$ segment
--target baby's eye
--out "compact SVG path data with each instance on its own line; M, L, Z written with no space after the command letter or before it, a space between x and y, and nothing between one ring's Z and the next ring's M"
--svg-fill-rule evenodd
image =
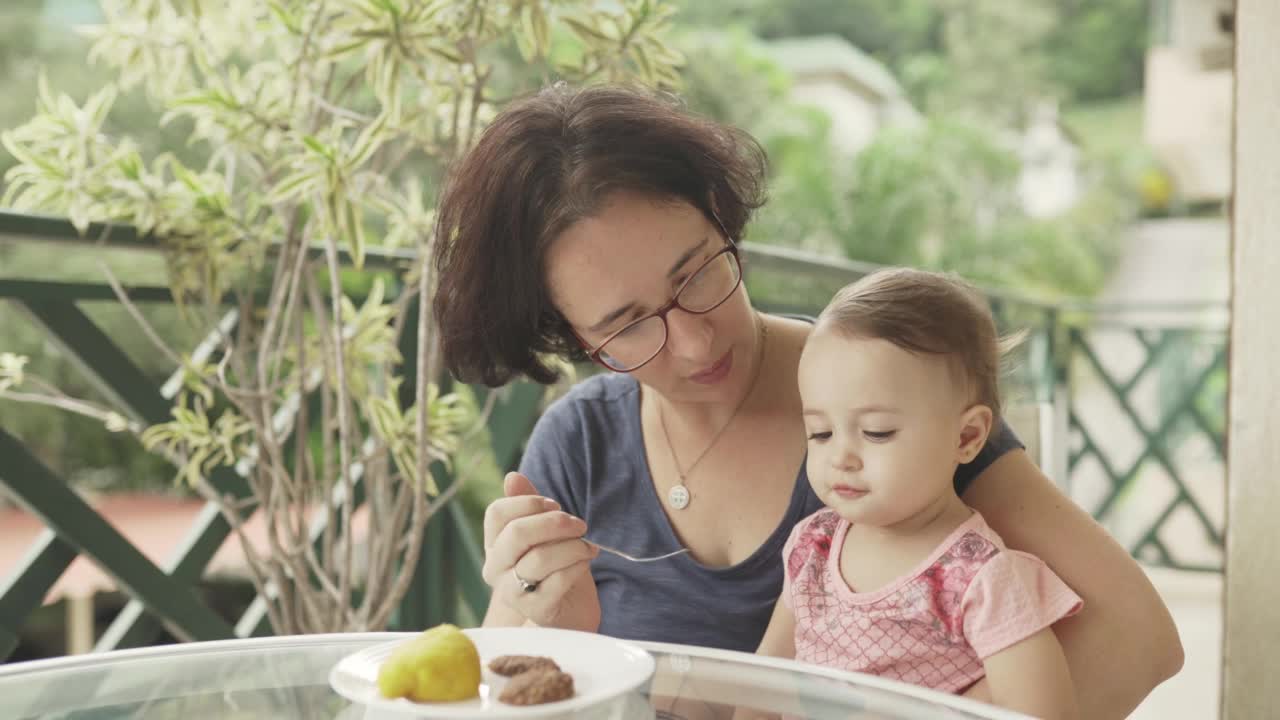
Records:
M896 434L896 430L880 431L869 431L863 431L864 437L873 442L886 442L892 438Z
M812 442L822 442L830 438L832 433L829 431L823 431L821 432L813 432L808 435L808 440Z

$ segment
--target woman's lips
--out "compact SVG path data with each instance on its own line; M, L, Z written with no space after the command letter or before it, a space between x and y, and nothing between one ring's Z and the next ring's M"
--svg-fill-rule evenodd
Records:
M857 499L867 494L869 491L865 489L860 489L845 485L836 485L831 487L833 492L842 498L847 499Z
M690 380L698 384L710 385L718 383L725 379L729 375L733 364L732 349L723 355L714 365L707 369L694 375L690 376Z

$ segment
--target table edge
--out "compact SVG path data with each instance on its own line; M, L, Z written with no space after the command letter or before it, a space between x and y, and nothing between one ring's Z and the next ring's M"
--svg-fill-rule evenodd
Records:
M153 659L224 650L275 649L335 643L363 644L415 637L419 632L347 632L256 637L181 643L51 658L0 665L0 679L6 680L28 674L93 667L108 658L112 661ZM873 675L846 671L788 659L709 647L637 640L622 640L652 653L704 658L819 676L860 686L910 697L981 715L993 720L1026 720L1028 716L975 700Z
M388 641L415 636L417 632L351 632L284 635L189 642L102 652L95 652L0 665L0 679L36 672L72 669L82 666L91 666L101 663L103 659L118 660L152 659L191 654L197 652L213 652L221 650L241 650L255 648L275 649L331 643Z
M647 651L706 658L808 674L846 682L852 685L881 690L947 706L959 710L977 713L993 720L1035 720L1030 716L969 698L870 674L842 670L790 659L716 648L647 641L630 641Z

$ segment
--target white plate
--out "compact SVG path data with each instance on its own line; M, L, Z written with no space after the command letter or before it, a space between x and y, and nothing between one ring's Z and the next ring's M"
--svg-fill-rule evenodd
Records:
M329 683L336 692L355 703L405 716L440 718L514 718L547 717L586 708L626 693L649 681L655 669L654 660L646 651L630 643L597 634L546 628L479 628L463 630L477 647L483 669L479 697L468 701L445 703L417 703L401 698L392 700L382 697L377 688L376 680L379 666L404 639L373 646L347 656L336 664L329 674ZM575 695L569 699L540 705L516 706L501 703L497 699L507 679L488 670L489 661L501 655L541 655L550 657L574 679Z

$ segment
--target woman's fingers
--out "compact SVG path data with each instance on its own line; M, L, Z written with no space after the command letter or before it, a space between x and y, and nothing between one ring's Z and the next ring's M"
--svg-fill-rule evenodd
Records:
M485 512L484 531L486 552L483 577L493 590L494 598L539 625L554 625L563 614L599 615L595 589L590 570L590 562L599 552L599 548L582 540L586 530L585 521L561 511L556 501L540 496L527 477L519 473L508 473L504 480L504 497L492 502ZM536 586L535 590L527 591L521 579Z
M535 514L520 516L506 523L487 550L485 566L486 578L492 586L496 576L509 570L528 553L540 551L541 545L579 538L586 532L586 523L580 519L559 511L550 512L544 511Z
M518 472L508 472L504 478L504 494L508 497L512 497L520 495L535 495L539 494L536 488L528 478L528 477Z
M537 580L537 588L532 591L525 591L515 576L514 572L508 571L505 576L494 588L495 595L505 604L540 626L549 627L559 626L558 619L568 611L570 594L578 584L591 582L589 561L584 559L571 564ZM527 577L521 571L521 578L534 583L534 578Z
M527 553L514 564L513 568L520 577L529 582L538 582L578 563L591 560L599 554L599 548L577 538L538 545Z
M559 510L559 505L554 500L536 495L524 495L520 496L501 498L491 503L486 510L484 520L484 540L486 549L491 548L508 524L517 519Z

